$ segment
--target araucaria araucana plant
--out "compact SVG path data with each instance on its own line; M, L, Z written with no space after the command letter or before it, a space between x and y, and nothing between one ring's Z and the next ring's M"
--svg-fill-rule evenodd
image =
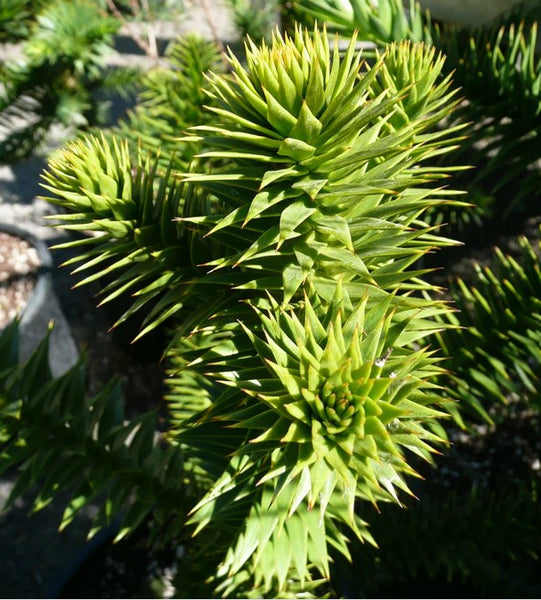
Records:
M407 478L416 475L410 460L412 453L427 460L446 436L438 420L447 414L437 383L442 370L426 339L442 326L436 317L449 311L415 263L424 255L450 243L422 219L429 208L454 201L454 193L440 185L446 169L431 170L429 161L455 147L457 130L434 127L452 112L457 100L449 78L441 75L443 60L433 49L408 42L389 46L372 64L366 64L353 38L343 55L324 30L297 29L291 37L275 33L270 45L247 43L245 64L230 54L231 74L209 74L209 107L215 118L184 133L181 143L197 143L201 150L184 173L171 169L159 179L155 172L156 157L143 151L132 165L124 141L89 138L68 145L57 154L44 175L45 187L55 195L48 199L66 210L56 217L64 228L78 231L90 229L100 234L68 244L79 251L72 261L93 280L109 273L104 302L130 291L134 299L121 321L145 305L149 313L138 336L165 322L172 340L164 353L170 373L167 397L172 423L164 441L183 452L183 473L168 472L167 477L195 479L186 488L195 499L185 521L201 539L213 527L212 544L224 550L211 580L223 596L257 594L272 596L308 592L329 579L333 551L349 556L346 528L363 541L373 542L367 526L356 514L357 502L399 502L402 492L410 493Z
M430 222L445 222L457 226L463 239L464 230L468 230L472 239L479 235L482 226L488 227L488 218L494 221L490 227L504 228L509 219L521 218L526 214L535 214L535 198L539 185L537 132L539 128L541 63L538 50L538 23L541 16L539 5L529 2L514 2L513 10L505 11L488 23L478 27L463 26L447 21L433 21L427 8L416 0L295 0L292 4L294 14L302 21L311 22L315 19L343 36L349 36L357 30L363 40L369 40L379 48L406 39L431 45L446 56L444 71L452 74L455 85L459 86L465 99L453 116L453 122L467 124L468 135L453 160L458 164L467 164L475 168L466 172L455 184L468 190L469 200L476 210L433 210Z
M193 144L181 144L178 139L180 132L193 125L199 125L213 116L201 110L207 99L205 91L207 87L206 74L211 70L217 73L224 70L224 62L215 43L196 35L188 35L172 42L165 51L166 64L149 70L141 78L141 90L136 107L109 132L132 143L134 156L142 145L146 152L158 154L160 163L166 170L170 164L177 170L184 170L190 160L197 151L197 146Z
M523 235L518 240L519 251L514 256L506 255L497 247L494 253L494 267L475 265L473 282L466 282L460 279L452 283L450 291L461 318L453 314L445 314L445 319L456 326L437 333L438 345L445 356L449 358L449 393L463 408L468 407L475 410L490 422L487 409L497 402L509 403L510 399L520 400L536 411L540 409L539 388L541 357L541 333L539 327L541 319L541 274L538 243L537 251Z
M11 163L27 156L46 139L52 125L60 125L71 130L82 129L106 120L106 103L99 99L98 90L120 88L119 82L125 87L134 77L133 69L118 69L114 75L106 69L106 57L113 52L113 36L120 27L120 22L105 13L96 2L88 0L39 0L35 2L7 2L11 5L8 11L0 3L0 37L2 25L12 33L22 26L20 56L0 63L0 163Z

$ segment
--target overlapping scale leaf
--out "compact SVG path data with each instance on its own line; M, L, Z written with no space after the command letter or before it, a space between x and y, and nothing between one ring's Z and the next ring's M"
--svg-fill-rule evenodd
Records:
M188 223L229 250L226 254L207 264L215 270L234 268L253 273L252 289L283 288L285 300L291 299L308 276L352 280L378 285L378 269L385 265L383 284L392 281L393 261L402 256L393 273L401 272L430 248L447 243L431 233L420 217L430 206L453 201L453 193L427 187L445 172L431 172L421 167L423 162L454 147L453 129L429 133L434 124L453 109L454 102L449 80L439 81L443 59L427 48L404 44L392 48L371 67L365 65L353 39L343 56L324 30L306 31L298 28L292 38L275 33L271 46L248 44L246 67L231 55L232 77L212 76L210 81L217 124L193 128L201 135L194 137L213 149L200 156L226 162L210 174L194 173L185 175L188 180L202 186L222 201L215 215L185 217ZM359 250L388 227L401 228L401 237L393 239L393 249L379 244L374 255ZM397 201L401 208L399 219L385 211ZM416 194L417 203L400 202L405 194ZM362 228L363 221L370 223L370 232ZM400 285L400 275L393 284Z
M340 308L343 299L339 289L331 307L325 310L323 318L319 317L307 297L302 312L303 321L294 313L281 312L276 304L268 314L261 313L264 339L251 337L262 358L281 385L278 390L271 388L267 393L262 383L255 385L245 382L246 390L274 412L277 420L271 431L267 430L252 440L254 444L272 439L309 446L305 460L290 463L287 448L275 462L272 469L282 470L288 480L298 478L299 486L304 467L319 469L321 460L327 473L313 489L306 488L309 505L317 504L320 487L333 470L338 472L337 485L346 490L357 478L361 485L373 482L374 492L371 500L381 493L386 496L385 485L378 481L378 468L372 468L372 461L378 463L383 455L399 473L402 454L388 426L396 427L397 440L411 438L409 445L416 446L414 439L418 435L418 453L424 454L428 447L415 427L409 428L409 419L430 419L441 415L424 404L436 401L430 394L414 408L411 404L410 393L423 399L423 394L414 391L420 387L431 387L422 380L432 371L428 353L408 351L402 348L400 336L408 326L407 321L394 323L390 297L387 303L370 305L366 298L351 312ZM433 439L427 431L426 440Z
M101 290L102 304L128 293L132 294L133 301L119 321L123 321L153 300L155 304L144 321L142 335L184 306L185 282L193 277L201 251L194 260L193 234L173 221L184 210L192 210L199 201L197 195L188 193L183 185L176 185L171 181L170 169L161 178L156 175L157 162L133 165L127 144L114 137L109 141L102 137L89 136L82 140L74 142L57 153L49 162L49 169L43 175L44 187L55 194L45 199L68 210L53 217L62 228L82 233L76 239L57 246L79 251L66 265L81 264L72 272L80 277L79 286L99 280L104 284Z
M429 461L434 445L444 441L433 433L430 425L446 415L439 407L439 392L432 382L440 370L428 349L413 350L409 344L410 334L418 325L410 318L395 319L392 298L377 304L367 297L354 305L339 285L330 306L309 293L296 309L286 310L271 297L254 310L259 319L244 328L244 345L224 345L222 350L211 348L190 364L227 388L190 428L179 434L179 442L204 448L202 436L212 426L216 437L220 428L241 433L228 449L233 457L219 480L195 508L192 519L200 528L209 522L209 513L233 514L240 498L253 495L252 511L272 512L277 505L282 524L272 523L266 534L259 519L250 520L224 565L224 576L232 577L250 559L257 567L273 538L305 514L326 522L330 519L346 525L361 539L371 539L356 518L354 505L357 500L400 502L400 493L410 493L405 477L416 475L406 460L410 451ZM285 577L291 568L297 568L292 554L280 570L268 571L268 577ZM269 507L257 496L260 488L266 491ZM320 560L327 560L327 546L319 550ZM325 577L326 572L321 563L316 569Z

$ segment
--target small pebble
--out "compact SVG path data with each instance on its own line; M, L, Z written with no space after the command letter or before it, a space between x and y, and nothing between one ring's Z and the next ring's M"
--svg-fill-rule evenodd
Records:
M0 329L4 327L21 313L33 291L40 262L39 255L36 249L24 239L0 230Z

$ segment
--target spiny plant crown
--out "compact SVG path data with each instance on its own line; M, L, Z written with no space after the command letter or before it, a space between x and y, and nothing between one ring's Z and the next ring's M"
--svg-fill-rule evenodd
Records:
M167 442L182 449L186 468L194 471L200 494L189 516L197 535L211 525L228 541L216 581L226 596L250 583L268 594L284 592L292 579L305 589L316 574L329 579L329 545L348 556L344 525L362 540L374 542L354 507L358 501L399 501L400 492L410 492L405 478L416 474L407 459L411 451L427 460L445 435L437 420L444 416L436 380L442 370L424 340L442 326L434 317L449 310L415 264L423 255L450 243L422 219L426 210L453 201L453 193L438 186L448 171L430 167L430 159L454 148L457 129L436 126L457 103L448 78L441 76L443 58L427 47L407 42L390 46L372 65L365 64L353 38L344 53L318 27L312 32L297 28L292 36L275 34L270 45L247 43L245 65L230 55L231 74L209 74L209 108L215 119L190 129L180 142L198 142L202 150L183 174L172 165L160 179L147 154L139 157L133 170L127 145L116 140L90 138L63 149L50 164L45 180L57 203L70 211L57 217L68 229L92 229L103 234L68 245L79 248L80 269L94 271L84 281L95 281L105 270L113 280L105 287L106 301L131 290L134 302L121 321L146 304L153 306L139 336L168 319L172 340L166 352L171 369L167 396L172 420ZM298 540L291 548L283 540Z

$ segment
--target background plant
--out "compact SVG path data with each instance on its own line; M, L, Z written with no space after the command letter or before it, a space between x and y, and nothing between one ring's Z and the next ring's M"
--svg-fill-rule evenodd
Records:
M185 8L183 0L98 0L99 4L112 16L122 24L124 30L148 57L157 60L160 54L160 50L158 46L158 22L171 20L182 14Z
M269 39L273 29L277 24L277 20L279 17L279 3L276 1L255 3L249 0L229 0L229 5L231 6L234 22L242 37L248 36L256 42L265 39Z
M133 71L126 69L112 75L107 73L105 60L113 51L113 35L119 30L120 22L107 14L96 3L89 0L66 1L56 0L47 2L32 3L32 11L29 5L12 6L6 14L5 28L11 30L14 23L21 36L21 57L6 61L0 68L0 126L3 134L0 143L0 160L5 163L13 162L28 155L44 140L52 125L56 123L73 130L88 128L89 125L105 121L107 104L97 95L97 91L110 85L116 90L119 81L124 87L133 75Z
M4 43L7 42L15 42L21 39L28 37L32 24L35 19L35 15L45 2L26 0L3 0L0 4L0 41Z
M137 160L137 154L147 153L157 159L163 170L172 162L177 170L184 171L197 151L196 144L182 144L178 139L181 132L192 126L208 121L211 117L203 108L208 98L205 92L208 88L206 76L211 71L218 73L224 71L224 64L218 48L214 43L195 35L188 35L171 42L165 52L165 65L151 69L141 77L141 90L138 96L136 106L109 131L129 143L133 160Z
M2 472L13 465L20 465L20 473L7 505L39 483L39 492L34 499L34 509L46 507L61 490L70 490L70 499L66 506L60 528L68 526L80 509L94 497L103 496L90 537L111 522L111 518L121 510L129 499L130 508L123 516L123 525L117 535L118 540L136 527L152 512L156 535L174 535L183 524L184 511L178 503L187 497L183 491L189 480L184 477L182 456L178 448L165 449L156 436L156 414L152 412L130 421L126 420L119 385L113 380L93 398L86 396L85 366L81 361L60 378L51 377L48 361L49 336L43 341L26 363L18 364L19 322L15 321L0 333L2 353L2 393L1 400L2 418L1 441L3 449ZM165 511L153 506L153 499L159 495L163 499ZM169 469L177 471L180 477L163 478ZM160 529L166 525L160 514L167 520L168 532ZM175 526L175 513L180 520Z
M356 577L352 582L351 574L345 571L343 578L349 585L349 591L364 597L385 597L398 588L408 597L424 594L474 596L485 598L493 596L508 597L520 592L525 597L534 597L539 589L535 571L538 565L536 539L540 515L536 484L511 484L496 492L481 486L465 490L449 489L444 497L424 493L421 502L409 502L407 510L398 511L389 506L382 507L381 513L371 518L374 533L379 542L379 548L356 548L354 560ZM506 522L513 526L501 526Z
M451 294L459 313L450 317L459 328L439 334L439 345L450 360L451 379L450 392L458 400L475 407L488 419L487 413L482 409L482 405L489 406L496 401L507 402L512 398L520 398L533 408L539 409L538 385L540 358L538 337L541 314L539 306L539 290L540 272L538 255L524 236L518 240L520 250L515 257L504 255L498 247L495 251L494 267L474 265L475 273L473 281L469 285L460 279L453 283Z

